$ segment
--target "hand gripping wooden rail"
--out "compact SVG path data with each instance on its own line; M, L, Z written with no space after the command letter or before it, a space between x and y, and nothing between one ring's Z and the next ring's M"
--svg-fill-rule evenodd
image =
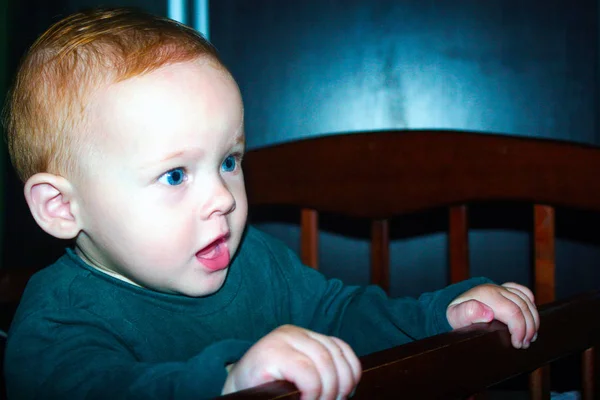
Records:
M597 177L600 170L600 148L554 140L459 131L405 130L364 132L316 137L283 143L249 151L244 160L244 171L250 207L280 205L298 207L301 211L301 258L306 265L317 268L319 212L327 212L371 220L371 281L388 291L390 283L389 262L390 219L395 216L443 207L448 209L448 234L449 284L469 278L468 207L472 203L499 202L518 202L531 204L533 211L531 225L533 249L533 288L538 305L555 301L555 207L600 212L600 185ZM532 399L549 398L548 368L533 371L530 378ZM592 363L592 352L586 352L583 359L587 366Z
M361 358L364 372L353 399L462 399L509 378L535 369L567 355L590 349L600 341L600 292L586 294L564 301L552 303L541 307L541 325L537 341L527 350L519 350L512 348L507 326L497 321L487 324L481 324L429 338L369 355ZM239 399L256 400L300 398L294 385L288 382L275 382L221 397L230 400ZM596 398L594 372L589 365L584 367L582 387L583 397L589 399Z

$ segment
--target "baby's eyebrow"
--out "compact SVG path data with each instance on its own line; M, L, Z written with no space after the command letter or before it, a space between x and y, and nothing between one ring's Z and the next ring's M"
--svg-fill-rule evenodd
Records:
M159 159L147 162L140 166L140 169L149 169L154 167L158 164L159 165L164 163L173 159L181 158L181 157L193 155L195 157L203 157L205 153L203 149L188 149L184 150L179 150L169 154Z
M146 167L150 167L157 164L162 164L171 160L183 157L186 153L185 151L177 151L172 153L171 153L164 157L154 162L148 163Z
M163 162L168 161L172 159L180 157L184 155L184 151L178 151L168 155L160 160L158 161L162 163Z

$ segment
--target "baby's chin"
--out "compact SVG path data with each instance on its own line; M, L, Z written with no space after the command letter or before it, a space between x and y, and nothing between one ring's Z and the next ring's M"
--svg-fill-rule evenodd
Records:
M208 290L188 291L190 290L183 291L179 293L174 293L181 296L183 296L193 298L198 298L209 297L219 292L223 285L221 285L221 286L215 289Z
M224 285L227 274L228 268L211 275L211 282L204 282L198 285L189 284L189 282L176 288L172 287L166 288L155 288L153 290L165 293L182 296L193 298L197 298L208 297L215 294L221 290ZM220 276L213 276L218 275Z

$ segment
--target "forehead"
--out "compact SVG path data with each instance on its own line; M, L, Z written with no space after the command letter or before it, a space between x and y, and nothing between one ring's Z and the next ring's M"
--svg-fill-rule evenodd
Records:
M88 117L90 134L104 149L122 152L135 150L135 155L143 152L152 153L157 156L166 151L173 151L185 146L214 145L238 136L242 131L243 115L242 99L236 83L227 71L208 58L166 66L147 74L111 84L100 89L93 95L86 113Z

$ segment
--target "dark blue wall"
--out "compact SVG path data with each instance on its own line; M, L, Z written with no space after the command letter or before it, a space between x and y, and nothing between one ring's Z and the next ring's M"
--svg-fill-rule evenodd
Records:
M597 125L598 67L598 13L596 1L471 0L435 1L411 0L326 0L281 1L275 0L220 0L211 2L211 38L238 81L245 99L248 143L250 148L302 137L350 131L395 128L450 128L562 139L599 145ZM530 210L517 208L506 212L488 208L476 212L472 221L476 228L471 234L472 274L489 276L498 281L514 280L530 284ZM392 244L392 293L413 295L446 285L446 253L445 216L436 212L393 222L413 229L419 236L406 238L411 232L401 234ZM557 243L558 297L600 285L600 273L595 265L600 258L600 252L595 244L569 240L568 233ZM344 239L334 230L322 234L322 271L331 276L341 276L349 283L368 283L368 244L366 240ZM262 225L298 249L298 228L291 223ZM559 210L559 219L573 218ZM514 215L528 222L516 221Z
M215 0L210 3L211 37L239 83L245 99L249 148L300 137L366 129L405 128L454 128L555 138L598 144L598 10L596 1L470 0L359 0ZM415 294L446 285L446 215L439 211L393 221L392 272L394 294ZM517 207L506 210L482 207L474 210L471 255L473 275L487 275L499 281L513 280L530 283L529 224L531 210ZM66 243L50 238L35 225L23 200L22 188L5 159L5 225L3 243L2 266L42 266L57 258ZM574 233L580 226L594 226L589 217L559 212L558 296L600 285L599 252L596 241ZM8 2L8 70L13 69L24 50L52 22L76 9L101 4L94 0ZM349 283L368 283L368 245L366 225L353 239L343 238L344 228L326 218L323 222L322 271L330 276L340 276ZM291 223L277 223L264 226L298 249L298 228ZM106 2L102 4L140 6L159 14L166 14L166 1L127 0Z
M385 128L453 128L567 139L596 144L597 26L596 1L571 1L441 0L436 1L352 0L255 1L220 0L211 2L211 37L238 80L245 96L250 146L323 133Z

